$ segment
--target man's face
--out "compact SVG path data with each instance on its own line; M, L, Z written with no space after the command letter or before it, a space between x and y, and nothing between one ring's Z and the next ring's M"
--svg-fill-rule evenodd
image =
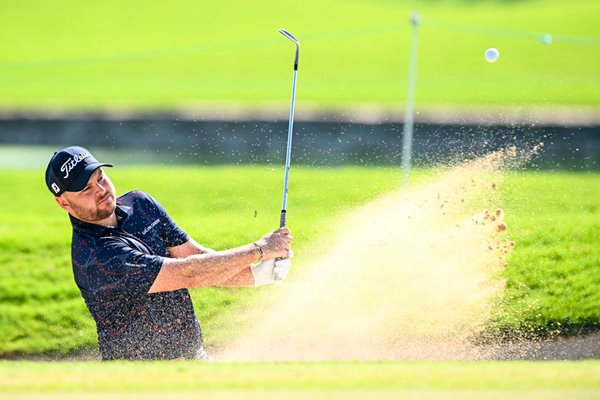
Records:
M65 192L60 196L56 198L58 204L76 218L86 222L97 222L105 219L111 216L115 210L116 204L115 188L113 184L101 168L97 168L91 176L85 188L79 192Z

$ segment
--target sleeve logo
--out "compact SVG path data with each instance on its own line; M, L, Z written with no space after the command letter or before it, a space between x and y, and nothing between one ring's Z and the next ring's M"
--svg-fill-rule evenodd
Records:
M142 235L145 235L153 228L158 224L160 223L160 220L158 219L156 219L148 226L142 231Z

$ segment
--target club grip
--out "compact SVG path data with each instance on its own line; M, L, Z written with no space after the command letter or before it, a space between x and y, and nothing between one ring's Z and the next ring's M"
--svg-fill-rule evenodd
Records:
M282 210L281 212L280 219L280 228L281 228L286 226L286 210Z
M280 228L282 228L286 226L286 218L287 214L286 210L282 210L281 212L280 219ZM277 257L275 260L277 261L285 259L282 257Z

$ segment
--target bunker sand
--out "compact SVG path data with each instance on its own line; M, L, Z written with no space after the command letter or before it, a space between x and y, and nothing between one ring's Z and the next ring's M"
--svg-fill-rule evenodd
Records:
M396 192L375 200L353 211L336 229L336 239L318 260L293 273L287 281L270 300L269 307L257 309L249 320L254 321L246 334L215 357L220 360L373 360L400 359L437 360L454 359L484 359L492 357L493 348L476 346L471 339L477 335L489 314L492 302L504 285L497 275L505 265L505 257L513 245L506 237L502 211L496 208L498 202L496 191L501 175L500 171L515 154L502 151L451 169L428 184Z

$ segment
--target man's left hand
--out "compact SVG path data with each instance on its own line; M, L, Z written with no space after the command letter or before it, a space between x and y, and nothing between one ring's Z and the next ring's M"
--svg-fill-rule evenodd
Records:
M276 259L273 270L274 280L274 285L280 285L287 277L290 268L292 264L291 259L293 256L293 251L290 249L288 253L288 258L280 259Z
M288 258L264 260L257 264L251 265L251 269L255 282L255 287L271 284L280 285L287 277L291 264L291 258L294 255L291 249L288 253Z

